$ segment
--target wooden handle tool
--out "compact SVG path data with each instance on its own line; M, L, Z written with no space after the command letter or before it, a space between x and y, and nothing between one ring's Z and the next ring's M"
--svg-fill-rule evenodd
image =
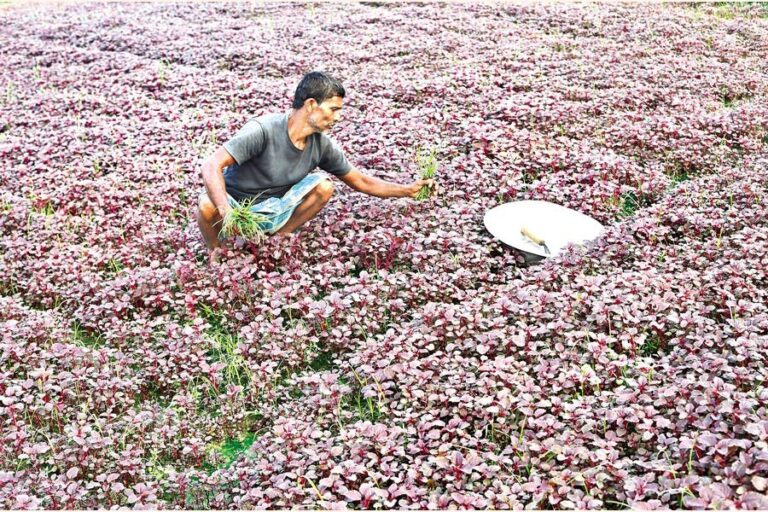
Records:
M546 254L551 254L544 240L533 233L526 227L521 227L521 234L528 238L536 244L544 248Z

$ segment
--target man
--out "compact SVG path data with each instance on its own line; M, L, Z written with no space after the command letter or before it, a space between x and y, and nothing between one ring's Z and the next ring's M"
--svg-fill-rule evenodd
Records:
M316 166L335 176L355 190L378 197L415 197L424 185L435 193L434 180L418 180L406 185L388 182L362 173L350 165L340 147L325 134L339 121L345 94L343 86L336 80L321 72L311 72L303 77L295 92L292 108L288 113L266 115L252 119L230 140L220 147L204 162L201 172L206 190L199 197L197 221L209 251L211 263L216 262L222 221L241 201L254 201L251 210L266 215L269 220L264 230L269 234L287 235L317 215L330 199L334 189L333 183L318 173L309 174Z

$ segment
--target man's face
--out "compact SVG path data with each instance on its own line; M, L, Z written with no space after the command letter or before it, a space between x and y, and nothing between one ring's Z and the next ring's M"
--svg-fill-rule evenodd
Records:
M308 120L309 125L317 132L327 132L339 121L343 104L343 99L337 96L327 99L318 105L315 100L309 100L306 104L309 111Z

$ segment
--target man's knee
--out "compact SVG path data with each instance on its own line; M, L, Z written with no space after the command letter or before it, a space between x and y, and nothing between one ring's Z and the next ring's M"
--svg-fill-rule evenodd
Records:
M331 181L327 179L322 179L314 189L314 191L326 200L331 197L334 191L334 185Z
M209 221L217 217L218 213L218 210L215 205L206 194L201 194L199 198L198 205L198 210L201 217Z

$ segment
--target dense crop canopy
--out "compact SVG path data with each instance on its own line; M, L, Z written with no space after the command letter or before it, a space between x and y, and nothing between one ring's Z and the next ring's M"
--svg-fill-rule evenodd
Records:
M191 2L0 6L0 508L185 507L350 508L768 508L768 393L766 389L768 341L768 14L764 7L701 5L490 5L365 2L354 4L205 3ZM201 190L200 162L255 114L286 110L299 78L314 68L339 77L348 91L342 121L332 133L363 172L404 183L418 177L417 148L436 148L441 195L421 201L367 197L341 185L324 211L290 238L227 245L220 264L211 268L193 214ZM528 268L521 255L492 239L481 224L485 210L521 198L550 200L592 215L608 227L601 239Z

